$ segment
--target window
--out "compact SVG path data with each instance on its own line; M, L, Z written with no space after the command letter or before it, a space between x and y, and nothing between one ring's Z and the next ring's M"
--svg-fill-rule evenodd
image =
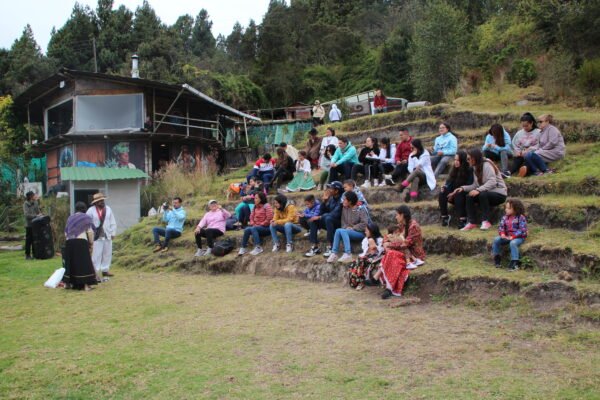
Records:
M47 138L51 138L60 135L65 134L73 127L73 100L70 99L46 110L46 130Z
M143 128L143 94L129 94L127 95L107 95L85 96L77 96L76 125L77 131L125 130L128 129L139 129Z

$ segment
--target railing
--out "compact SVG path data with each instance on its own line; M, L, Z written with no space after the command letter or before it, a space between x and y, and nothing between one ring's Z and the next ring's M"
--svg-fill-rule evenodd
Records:
M176 133L188 136L199 136L194 133L201 132L201 136L205 136L204 133L209 133L213 139L221 141L222 139L222 135L219 129L219 121L213 121L187 117L179 115L169 114L154 112L153 132L157 133L161 132L161 126L164 125L175 127Z

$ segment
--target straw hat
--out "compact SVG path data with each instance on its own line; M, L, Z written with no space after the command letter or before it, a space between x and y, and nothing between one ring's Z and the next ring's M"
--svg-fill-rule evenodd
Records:
M93 199L91 203L92 204L94 204L102 200L104 200L108 198L103 194L99 192L93 195Z

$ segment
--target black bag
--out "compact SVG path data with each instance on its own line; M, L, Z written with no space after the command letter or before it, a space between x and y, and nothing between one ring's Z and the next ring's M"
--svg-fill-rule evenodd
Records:
M219 257L222 257L228 254L232 251L234 247L234 243L233 242L230 238L225 238L225 239L217 241L215 243L212 250L212 254Z

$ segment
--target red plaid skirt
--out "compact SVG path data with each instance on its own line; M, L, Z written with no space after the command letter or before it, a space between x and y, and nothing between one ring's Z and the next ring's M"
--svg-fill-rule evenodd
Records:
M409 275L409 271L406 267L405 255L401 251L393 250L387 250L386 253L381 262L382 275L386 288L390 290L394 296L401 296L404 285Z

